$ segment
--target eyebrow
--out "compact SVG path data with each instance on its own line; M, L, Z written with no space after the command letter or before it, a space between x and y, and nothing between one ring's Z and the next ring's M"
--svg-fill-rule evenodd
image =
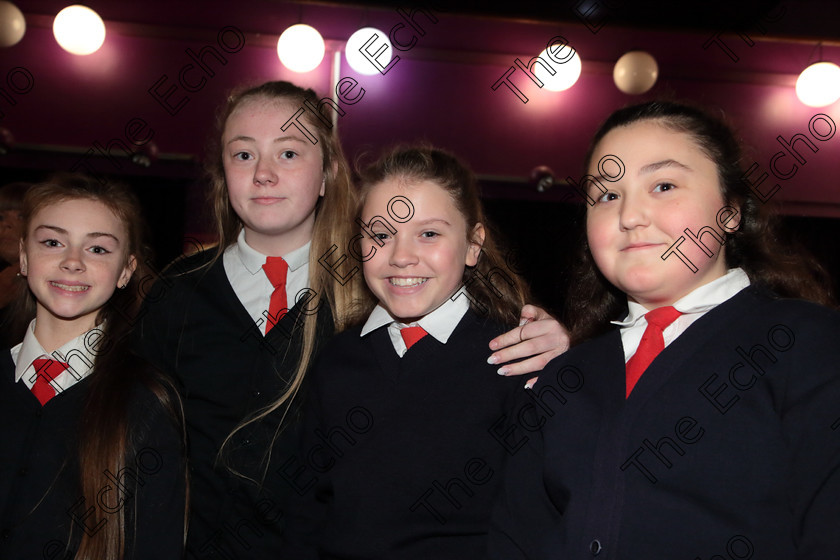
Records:
M304 142L304 140L295 136L287 135L285 136L278 137L273 140L274 143L277 143L287 141L293 141ZM243 135L237 135L227 142L228 145L234 142L239 141L246 141L255 142L256 140L252 137L247 136Z
M120 242L119 238L112 234L107 232L92 232L85 235L86 238L90 238L107 237L112 238L118 245ZM35 228L35 232L41 229L46 229L54 231L61 234L67 235L68 231L63 228L57 226L47 225L40 225Z
M649 164L644 166L639 170L639 174L643 174L650 173L654 172L662 168L669 167L677 167L689 171L693 171L690 167L682 163L672 159L669 159Z
M666 159L643 166L639 171L639 175L652 173L660 169L667 167L677 167L692 172L692 168L682 163L672 159ZM614 181L600 174L592 176L603 185L606 185ZM595 186L594 181L589 181L586 188L587 195Z
M449 222L444 219L440 218L428 218L430 219L422 220L423 221L413 222L417 225L429 225L429 224L438 222L442 223L447 226L451 225Z

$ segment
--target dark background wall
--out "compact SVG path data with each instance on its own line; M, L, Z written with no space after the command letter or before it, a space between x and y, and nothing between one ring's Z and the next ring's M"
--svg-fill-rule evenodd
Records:
M819 58L840 62L840 10L836 2L702 2L676 3L573 0L545 5L538 3L475 8L454 2L430 10L437 23L418 13L415 20L424 32L386 75L358 76L341 58L336 75L355 78L366 92L358 103L347 106L337 125L349 158L378 150L396 141L426 140L455 151L469 162L482 179L490 213L517 249L521 267L543 302L556 309L566 286L565 263L577 240L571 219L576 205L562 202L563 186L538 194L528 178L534 166L548 165L559 180L577 178L589 138L605 115L623 105L660 97L688 100L724 112L749 147L747 163L757 163L756 175L770 172L770 159L783 148L779 142L803 133L819 150L814 154L799 141L799 151L806 160L789 179L767 179L781 186L773 200L784 214L789 235L801 238L840 279L835 249L840 215L840 134L821 142L808 131L809 121L819 113L838 123L840 103L817 109L800 104L792 88L800 71ZM387 2L356 5L313 3L148 0L144 2L88 1L106 22L108 35L101 51L82 58L62 51L52 36L52 18L67 2L52 0L17 2L27 17L28 32L18 45L0 50L0 125L15 138L7 154L0 157L2 181L39 179L52 170L77 168L124 178L138 190L147 210L161 263L181 252L185 236L208 242L211 228L202 207L205 198L201 162L217 108L235 85L282 78L330 94L333 57L353 31L366 24L387 31L405 19ZM539 89L518 71L511 77L529 101L524 103L504 85L494 92L491 87L518 58L528 62L555 36L563 35L584 60L579 83L563 93ZM315 71L297 75L283 67L276 55L276 37L287 27L300 21L317 27L327 41L328 55ZM661 76L652 90L640 96L629 96L616 89L611 76L615 61L630 49L645 49L657 59ZM192 62L186 50L198 53L212 48L224 61L204 56L212 74L198 91L188 91L178 81L179 73ZM161 154L148 169L133 164L119 146L134 149L132 138L152 134ZM150 93L157 83L159 93L175 87L165 102ZM100 157L97 148L111 145L113 157ZM239 46L233 28L245 38Z

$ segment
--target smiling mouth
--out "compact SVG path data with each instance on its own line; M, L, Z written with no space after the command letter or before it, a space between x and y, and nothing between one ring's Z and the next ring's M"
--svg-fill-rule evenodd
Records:
M66 291L75 292L81 292L86 291L91 287L86 285L71 285L65 284L58 282L52 281L49 283L53 286Z
M420 285L426 282L429 278L404 278L390 277L388 280L392 285L400 287L412 287Z

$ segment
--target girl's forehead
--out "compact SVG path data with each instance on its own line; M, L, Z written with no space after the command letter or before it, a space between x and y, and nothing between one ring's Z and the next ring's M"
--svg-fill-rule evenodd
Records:
M228 124L234 120L240 120L250 118L263 118L267 114L282 116L290 119L300 107L301 104L295 102L289 98L270 98L261 96L247 98L238 103L228 116L225 124Z
M30 218L30 226L37 226L39 221L48 220L55 223L50 225L83 226L96 229L107 228L114 234L126 232L129 225L109 206L100 200L88 198L70 198L47 203L39 207Z
M707 154L690 133L668 127L665 123L650 119L636 122L614 128L604 135L594 148L589 164L590 169L597 169L599 162L603 160L617 160L623 163L638 165L644 165L667 159L703 158L711 161Z
M418 212L429 210L439 212L444 210L458 213L454 199L447 190L433 180L412 178L404 176L392 176L372 185L369 189L365 198L363 209L363 214L373 214L380 213L380 209L386 209L397 206ZM403 214L409 210L400 210Z

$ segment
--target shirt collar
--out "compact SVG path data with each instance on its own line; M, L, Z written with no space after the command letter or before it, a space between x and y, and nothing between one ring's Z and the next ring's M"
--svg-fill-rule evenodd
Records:
M226 250L233 252L235 256L239 258L245 268L253 275L262 272L262 266L266 263L267 256L249 246L245 240L245 233L244 228L239 233L236 243ZM304 245L282 256L288 265L290 271L295 271L308 262L311 240Z
M463 285L457 292L437 308L420 319L407 325L394 318L382 305L377 305L362 328L360 336L364 336L385 325L393 324L398 328L409 326L420 326L438 341L445 344L469 308L469 298Z
M749 278L742 268L732 268L723 276L697 288L685 296L676 301L672 306L678 311L685 314L705 312L724 302L751 284ZM624 320L611 322L620 327L629 327L637 323L649 310L637 302L628 301L628 315Z
M19 381L30 369L34 369L32 363L39 358L45 358L69 364L69 369L76 379L81 379L87 376L92 370L99 344L103 335L104 323L72 339L51 353L47 353L34 334L36 320L32 319L27 329L23 342L11 349L12 356L17 355L15 370L15 382Z

